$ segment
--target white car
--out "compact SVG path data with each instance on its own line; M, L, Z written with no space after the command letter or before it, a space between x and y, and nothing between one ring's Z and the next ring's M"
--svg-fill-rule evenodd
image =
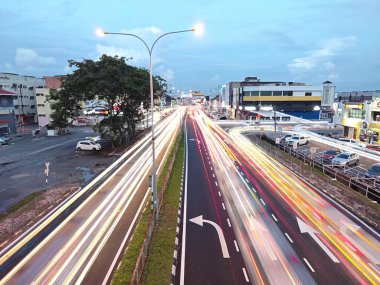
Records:
M305 136L294 136L288 140L287 143L288 145L292 145L292 146L296 145L297 147L301 145L306 145L310 142L310 138Z
M101 145L97 143L87 140L83 141L80 141L77 143L76 150L80 151L83 150L91 150L96 151L94 150L99 150L101 149Z
M339 138L338 140L342 142L351 144L352 146L365 147L367 146L363 143L357 141L353 139L345 138Z
M343 166L358 165L359 163L359 155L355 153L349 152L343 152L339 154L334 158L331 161L332 166Z

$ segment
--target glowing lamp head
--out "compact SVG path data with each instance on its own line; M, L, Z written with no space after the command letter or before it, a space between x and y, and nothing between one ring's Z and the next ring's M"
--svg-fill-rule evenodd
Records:
M105 31L100 28L97 28L95 32L98 37L104 37L106 33Z
M203 24L200 23L195 25L194 26L192 29L193 32L198 36L202 36L204 32L204 28Z

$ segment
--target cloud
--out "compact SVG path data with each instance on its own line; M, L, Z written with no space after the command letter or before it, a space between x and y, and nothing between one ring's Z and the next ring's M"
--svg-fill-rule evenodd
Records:
M146 52L141 52L133 49L119 48L112 45L110 46L103 45L97 44L96 46L96 50L99 56L106 54L110 56L114 56L125 57L127 58L132 57L134 62L140 62L144 60L148 59L148 53Z
M9 63L5 63L0 65L3 70L8 71L8 72L13 70L13 66Z
M174 80L175 76L174 75L174 71L170 68L166 68L162 65L161 65L157 68L155 69L157 70L152 72L155 73L160 74L161 77L167 81L171 81Z
M328 71L333 69L335 68L335 64L333 62L329 61L322 64L322 65L324 69Z
M123 33L127 33L134 34L138 36L149 35L149 34L154 35L162 34L163 33L161 29L155 26L152 26L148 27L142 27L131 29L123 29L119 32Z
M56 62L55 58L51 57L45 57L38 55L38 54L35 50L23 48L17 48L16 51L15 61L17 65L25 66L25 67L29 68L33 68L34 66L43 65L48 65L55 64Z
M311 71L318 67L322 66L327 71L334 69L335 65L332 59L336 56L343 50L348 48L354 45L356 41L356 37L352 36L341 38L334 38L330 39L323 43L322 47L320 49L314 50L308 52L308 56L296 58L289 64L288 63L288 68L293 72Z

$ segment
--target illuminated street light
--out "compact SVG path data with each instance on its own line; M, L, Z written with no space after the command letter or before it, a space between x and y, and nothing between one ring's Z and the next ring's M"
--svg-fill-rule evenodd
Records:
M158 37L153 43L150 48L145 41L140 37L134 34L128 33L109 32L98 29L96 31L96 36L102 37L109 34L114 35L118 35L129 36L134 37L140 40L146 47L149 54L149 64L150 86L151 108L151 115L152 127L151 125L152 137L151 141L152 147L152 158L153 162L152 169L152 177L153 199L153 206L155 214L155 221L157 224L158 218L158 207L157 184L156 169L155 146L155 142L153 114L154 105L153 88L152 63L152 52L154 47L158 40L159 40L163 37L168 35L181 33L188 32L193 32L197 35L202 35L204 31L203 25L197 23L192 29L176 31L165 33Z

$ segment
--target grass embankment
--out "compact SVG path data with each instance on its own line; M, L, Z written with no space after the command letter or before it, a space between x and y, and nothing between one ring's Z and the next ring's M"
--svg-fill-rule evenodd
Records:
M163 205L161 211L161 216L153 236L150 252L143 274L141 283L150 285L159 284L171 284L171 273L173 261L173 254L175 247L175 242L178 213L178 207L182 178L182 170L184 158L184 137L182 136L169 181L168 188L165 195Z
M7 209L7 212L10 213L14 212L20 209L36 199L42 195L44 191L39 191L41 192L36 192L29 195L25 197L21 200L13 205Z
M134 269L136 264L141 246L144 239L151 215L151 209L149 206L143 213L141 219L134 232L133 237L128 246L122 258L121 265L115 272L113 279L111 283L115 285L124 284L129 284ZM168 170L170 162L174 154L175 148L175 143L171 149L164 166L163 170L160 175L157 182L157 188L160 192L164 183L165 175ZM181 156L183 161L183 136L178 149L178 154L173 167L173 172L179 172L182 176L182 163L178 169L178 157ZM165 208L166 198L163 205L163 209ZM169 274L171 271L171 263L168 272ZM178 198L177 200L177 210L178 208ZM174 228L174 235L175 237L175 226ZM170 188L171 183L169 181L169 186ZM172 256L173 251L169 254ZM172 243L174 244L174 237ZM168 180L171 181L172 177ZM179 186L181 182L180 180Z

